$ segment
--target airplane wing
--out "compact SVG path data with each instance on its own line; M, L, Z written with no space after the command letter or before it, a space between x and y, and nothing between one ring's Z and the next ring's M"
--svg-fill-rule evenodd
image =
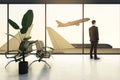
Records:
M75 25L77 26L81 25L79 24L81 23L77 24Z

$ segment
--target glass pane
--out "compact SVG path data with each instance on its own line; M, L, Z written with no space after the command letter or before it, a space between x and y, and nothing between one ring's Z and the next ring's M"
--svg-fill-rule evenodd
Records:
M18 39L10 40L14 37L10 37L9 44L10 42L9 50L15 50L19 48L19 45L21 41L23 38L23 37L27 37L31 36L31 37L30 41L43 40L41 41L45 42L45 5L43 4L10 4L9 7L9 19L13 20L15 22L19 25L20 28L22 28L22 24L21 26L23 16L28 10L32 10L34 15L33 20L33 22L31 26L28 30L28 33L23 36L19 35L21 34L15 35L19 32L21 31L19 30L15 30L10 24L9 27L9 33L15 36L16 35ZM37 47L33 46L33 50L34 49ZM31 27L31 31L30 29Z
M76 45L81 44L82 44L82 25L80 24L83 24L78 21L81 19L82 19L82 5L80 4L47 4L47 46L53 47L55 49L54 52L55 53L81 53L82 49L83 48L76 48Z
M90 29L88 28L92 26L91 22L92 20L96 20L96 26L98 27L99 31L99 40L98 49L98 53L120 53L120 5L118 4L85 4L85 17L89 17L91 19L89 23L85 24L85 39L84 41L86 46L85 49L86 53L89 53L90 42L88 30Z
M0 15L0 25L1 23L0 28L0 53L5 53L3 52L7 51L7 43L6 45L7 41L7 34L6 36L7 30L7 5L3 4L1 4L0 7L0 12L1 10Z

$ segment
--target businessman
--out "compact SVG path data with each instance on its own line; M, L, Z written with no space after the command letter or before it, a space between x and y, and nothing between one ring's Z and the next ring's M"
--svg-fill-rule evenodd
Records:
M92 25L89 29L89 33L91 45L90 52L90 59L91 59L95 58L93 59L98 60L101 59L97 57L97 47L99 39L98 27L96 27L96 21L94 20L92 20ZM94 51L94 58L93 55L93 49Z

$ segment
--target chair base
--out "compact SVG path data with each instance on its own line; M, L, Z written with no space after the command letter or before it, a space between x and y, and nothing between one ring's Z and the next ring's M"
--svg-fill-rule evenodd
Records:
M39 61L37 62L41 62L41 61L48 65L49 69L52 67L44 60L38 59L40 60L35 60L28 66L30 67L33 63Z
M19 62L19 74L24 74L28 73L28 62L27 61L23 62L21 62L23 61Z

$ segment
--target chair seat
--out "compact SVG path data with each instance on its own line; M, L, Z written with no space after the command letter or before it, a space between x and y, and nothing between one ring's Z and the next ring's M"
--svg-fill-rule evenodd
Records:
M44 54L44 58L49 58L51 54L47 52L47 53Z

